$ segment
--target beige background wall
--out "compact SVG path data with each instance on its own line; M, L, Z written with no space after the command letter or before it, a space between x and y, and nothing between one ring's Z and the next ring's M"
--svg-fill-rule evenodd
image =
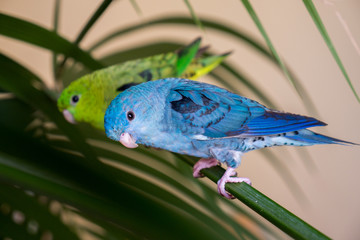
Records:
M310 206L301 206L301 202L296 200L277 173L263 156L257 152L246 154L242 165L238 170L241 176L252 178L253 186L333 238L338 239L360 239L360 191L359 187L360 177L360 147L330 146L315 146L306 148L314 160L318 170L308 171L296 151L290 148L278 148L274 151L284 162L301 186L310 202ZM300 80L315 103L319 113L316 117L328 123L328 127L315 129L322 133L360 143L360 106L351 92L345 80L301 1L292 1L284 0L270 1L252 0L252 4L279 53ZM229 60L245 73L275 100L281 110L303 114L309 114L304 105L281 72L244 44L238 42L232 37L220 35L214 31L208 30L204 32L183 27L173 28L162 27L132 34L117 40L96 52L94 56L101 56L116 49L124 49L133 44L150 40L165 39L178 39L185 43L190 42L199 35L203 36L204 44L210 44L213 50L218 53L233 50ZM336 48L358 92L360 93L360 57L354 48L335 14L337 10L347 22L356 41L360 45L360 2L347 0L332 1L333 5L326 5L323 1L313 0L326 26ZM103 35L123 26L137 22L145 21L152 17L174 13L190 14L182 0L136 0L144 15L138 16L128 0L114 2L90 32L81 45L85 47ZM262 42L261 36L240 1L234 0L221 1L209 0L190 1L198 15L225 21L238 28L244 30ZM51 56L48 51L27 45L17 41L0 36L0 51L30 68L45 80L52 80ZM44 0L0 0L0 12L32 21L45 27L51 28L54 1ZM84 23L102 1L95 0L64 0L61 9L60 34L70 40L74 40ZM289 161L283 160L291 156ZM254 97L249 92L248 97Z

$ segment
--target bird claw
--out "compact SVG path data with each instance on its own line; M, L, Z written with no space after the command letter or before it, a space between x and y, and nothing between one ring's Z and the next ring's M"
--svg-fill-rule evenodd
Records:
M194 165L193 170L193 177L198 178L204 177L204 176L200 171L205 168L210 168L219 164L218 160L217 160L214 158L202 158Z
M250 185L251 185L251 182L249 178L232 177L237 175L236 171L232 168L229 167L224 174L221 179L217 182L219 194L229 199L233 199L236 198L225 190L225 184L228 183L237 183L244 182Z

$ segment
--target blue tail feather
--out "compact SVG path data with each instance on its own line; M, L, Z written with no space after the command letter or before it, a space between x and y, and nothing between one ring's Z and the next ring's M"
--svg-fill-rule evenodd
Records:
M320 121L314 118L300 115L268 110L263 115L253 119L246 125L247 129L242 135L245 136L253 136L270 135L282 133L287 132L295 131L311 127L322 126L326 125L326 123Z
M309 144L332 144L351 145L359 145L359 144L342 140L335 138L330 137L308 130L301 130L298 135L288 135L285 137L296 141L303 142Z

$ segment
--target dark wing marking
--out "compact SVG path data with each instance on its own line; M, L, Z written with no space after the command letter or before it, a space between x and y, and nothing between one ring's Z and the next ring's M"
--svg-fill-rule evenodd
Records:
M147 69L148 70L145 70L138 74L140 76L145 80L143 81L151 81L153 76L152 75L151 70Z
M141 83L127 83L129 84L125 84L117 88L116 91L117 91L121 92L133 86L135 86Z
M217 87L199 82L187 81L187 85L181 84L173 89L168 96L168 102L171 110L172 122L185 133L190 133L196 135L202 135L208 138L215 138L228 137L227 133L232 131L247 130L244 127L251 119L263 113L264 107L256 102L239 96Z

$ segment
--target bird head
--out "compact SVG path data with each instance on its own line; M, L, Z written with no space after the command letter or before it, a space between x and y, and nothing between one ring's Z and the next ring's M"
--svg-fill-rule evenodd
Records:
M103 114L101 114L102 109L101 102L103 98L102 96L98 96L99 94L103 94L100 89L96 87L97 91L93 91L95 88L88 74L73 82L66 88L62 92L59 98L57 103L59 111L63 113L65 119L69 122L73 124L80 122L87 122L96 125L97 122L101 122L101 126L97 128L103 128L102 119L103 121ZM101 117L101 120L97 119L100 113Z
M162 95L157 91L156 82L147 82L130 88L119 94L110 104L106 111L104 119L104 124L106 135L110 138L116 141L120 141L125 146L129 148L136 148L138 143L143 143L143 140L152 135L158 124L163 112L163 102Z

